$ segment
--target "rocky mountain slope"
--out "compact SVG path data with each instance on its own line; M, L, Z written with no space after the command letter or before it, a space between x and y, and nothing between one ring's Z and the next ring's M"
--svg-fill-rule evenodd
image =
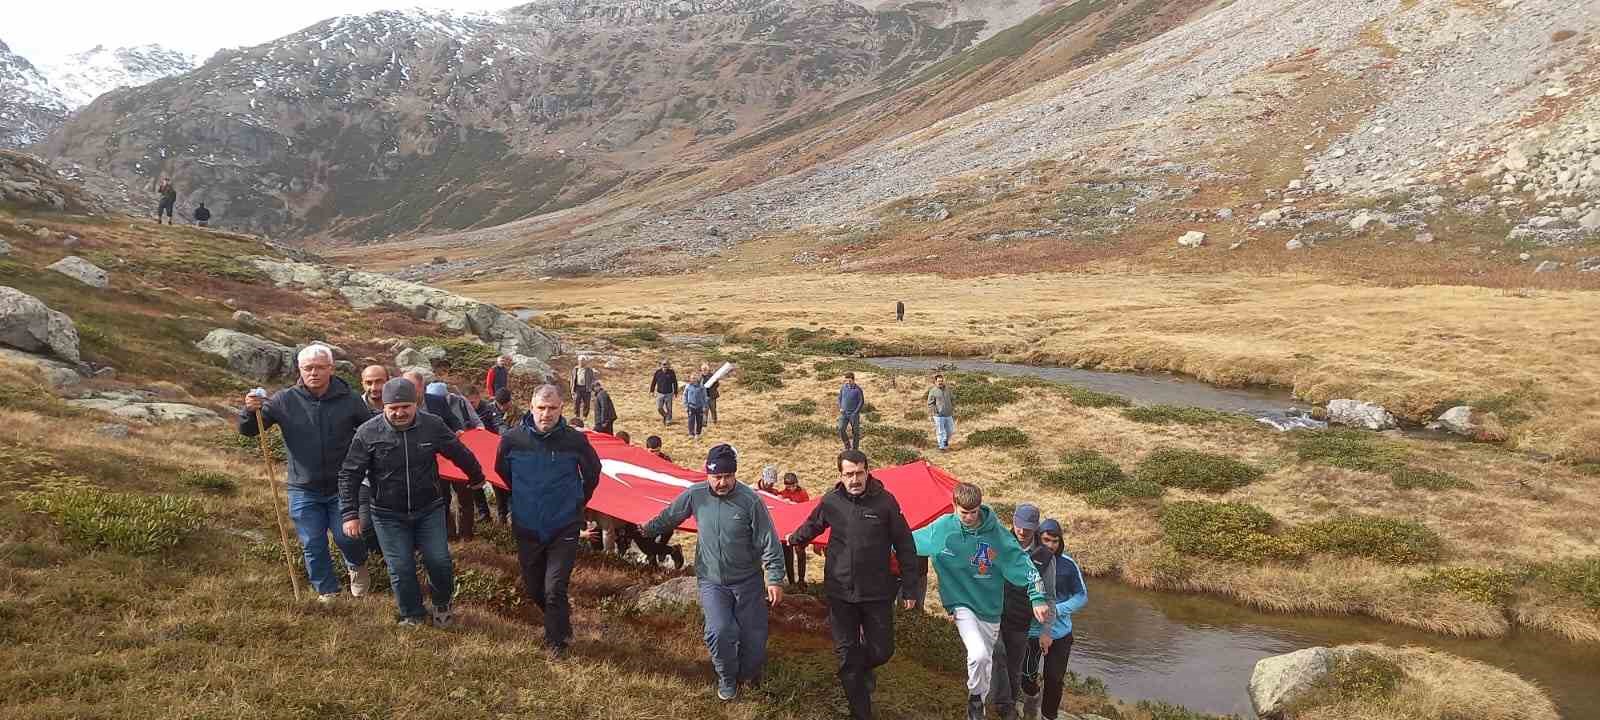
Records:
M163 78L188 72L198 65L197 59L190 55L154 44L109 49L102 45L43 64L41 71L63 98L70 109L74 110L88 104L101 95L118 88L141 86Z
M372 240L424 229L490 226L581 203L619 186L683 171L687 163L779 120L818 112L950 57L1008 22L1038 9L1038 0L993 4L960 1L862 5L814 0L711 0L690 3L635 0L540 1L492 15L397 11L335 18L262 46L220 53L199 69L178 78L102 98L85 108L44 146L55 161L127 184L139 196L161 176L175 177L186 207L203 199L228 226L285 234Z
M0 148L15 148L30 144L41 140L65 120L68 110L67 101L49 82L41 71L25 58L13 52L4 42L0 40Z

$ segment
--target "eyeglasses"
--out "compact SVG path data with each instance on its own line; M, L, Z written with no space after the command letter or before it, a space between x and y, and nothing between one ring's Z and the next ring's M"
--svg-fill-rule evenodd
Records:
M300 370L302 373L325 372L331 372L333 368L333 365L321 364L316 365L304 365L300 366Z

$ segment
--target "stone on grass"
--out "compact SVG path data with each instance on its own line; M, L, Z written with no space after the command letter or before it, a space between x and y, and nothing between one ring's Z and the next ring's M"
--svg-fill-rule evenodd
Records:
M80 362L79 337L73 321L65 314L52 309L34 297L13 288L0 286L0 344L30 353L47 351L59 358L74 364Z
M238 310L233 313L232 317L234 321L243 324L254 324L258 323L258 318L251 312L244 310Z
M1202 246L1206 238L1206 234L1198 231L1189 231L1180 237L1177 242L1180 246L1193 248Z
M1495 413L1482 411L1470 406L1457 406L1446 411L1435 420L1433 427L1479 442L1504 442L1509 434Z
M246 376L263 381L292 376L294 372L294 349L256 336L218 327L195 345L201 351L222 357L226 360L229 368Z
M1557 271L1562 267L1562 263L1551 260L1544 260L1534 270L1535 273L1544 273Z
M1251 701L1257 715L1263 718L1279 718L1287 707L1307 692L1332 670L1334 655L1327 647L1307 648L1286 654L1267 657L1257 662L1251 675L1248 686Z
M422 352L413 348L405 348L398 352L395 358L395 363L398 367L407 368L422 367L427 368L431 368L430 358Z
M67 256L46 268L74 279L86 285L101 289L108 287L109 283L109 275L106 271L78 256Z
M1335 399L1328 402L1327 419L1330 424L1356 427L1376 431L1392 429L1398 426L1396 418L1380 405L1352 399Z
M641 609L665 605L698 605L699 595L697 578L690 576L673 578L641 592L636 603Z

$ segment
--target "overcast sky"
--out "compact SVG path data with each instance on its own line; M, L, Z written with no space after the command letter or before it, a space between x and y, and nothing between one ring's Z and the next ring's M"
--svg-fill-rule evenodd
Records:
M155 0L151 2L109 2L105 0L49 0L42 2L4 1L5 10L0 13L0 38L18 53L35 62L45 62L101 44L113 47L155 43L197 55L202 62L220 48L262 44L333 16L418 6L462 10L495 10L522 4L527 0L244 0Z

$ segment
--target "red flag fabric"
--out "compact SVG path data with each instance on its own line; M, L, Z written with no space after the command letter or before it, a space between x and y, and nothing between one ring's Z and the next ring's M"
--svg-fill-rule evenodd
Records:
M643 448L624 443L613 436L596 432L585 432L602 462L602 476L588 509L640 525L652 519L687 487L706 478L703 472L689 470L658 457ZM898 500L911 528L920 528L952 510L951 495L956 479L923 459L906 465L876 469L872 472ZM780 537L786 537L801 525L820 501L820 495L805 503L793 503L774 494L757 491L771 514ZM479 460L491 485L500 490L508 488L505 482L493 471L499 437L480 428L463 432L461 439ZM457 483L465 483L466 475L445 457L438 458L440 476ZM694 532L692 518L679 527ZM815 542L826 544L826 534Z

